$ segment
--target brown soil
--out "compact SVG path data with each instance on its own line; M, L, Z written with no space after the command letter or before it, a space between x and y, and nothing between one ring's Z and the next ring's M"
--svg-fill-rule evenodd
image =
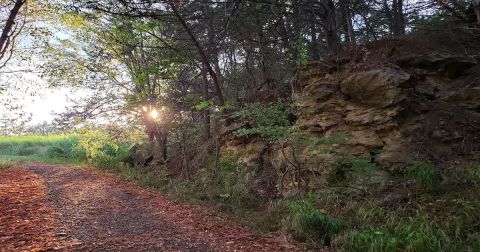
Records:
M158 193L141 188L114 175L91 169L77 169L60 166L31 163L22 168L13 168L0 171L0 251L128 251L301 251L302 247L286 242L284 238L254 236L248 229L232 223L223 216L207 208L203 207L171 202Z

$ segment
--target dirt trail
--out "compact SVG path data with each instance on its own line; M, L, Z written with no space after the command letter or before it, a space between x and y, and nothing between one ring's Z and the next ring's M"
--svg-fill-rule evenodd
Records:
M75 169L61 166L30 163L23 168L14 168L0 171L0 251L43 251L48 250L75 251L301 251L300 247L292 245L279 238L254 236L246 229L231 223L223 217L204 207L171 202L158 193L143 189L132 183L124 181L117 176L92 169Z

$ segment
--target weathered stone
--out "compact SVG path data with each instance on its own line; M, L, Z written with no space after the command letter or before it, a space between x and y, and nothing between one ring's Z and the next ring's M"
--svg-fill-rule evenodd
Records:
M389 123L394 117L398 115L400 108L396 106L382 109L380 108L374 108L366 106L358 105L356 106L350 103L347 107L346 117L345 118L345 122L349 125L353 126L368 125L383 125Z
M368 147L372 148L378 148L384 146L383 142L380 138L374 131L369 129L364 129L366 130L353 131L350 133L352 136L351 143L353 144L357 144Z
M334 94L335 94L338 89L338 85L335 83L328 82L322 81L318 81L308 86L302 91L314 97L315 97L316 101L319 102L324 101L328 99Z
M410 74L403 71L392 68L382 68L364 72L354 73L341 83L342 92L351 97L354 102L356 102L377 107L386 107L397 103L404 99L400 85L406 82L410 79Z
M394 59L398 64L404 67L412 67L416 68L425 69L430 72L436 73L442 73L451 78L455 78L461 74L466 70L479 63L474 58L462 55L455 55L434 53L426 55L411 54L405 55Z
M245 154L244 154L239 158L239 162L251 167L254 167L258 161L258 160L262 158L262 155L267 147L266 143L262 141L253 141L251 142L246 144L243 148L244 151L245 149Z
M473 110L480 110L480 81L478 85L478 86L467 88L459 92L455 93L454 93L449 97L448 98L449 101L458 103L460 105Z

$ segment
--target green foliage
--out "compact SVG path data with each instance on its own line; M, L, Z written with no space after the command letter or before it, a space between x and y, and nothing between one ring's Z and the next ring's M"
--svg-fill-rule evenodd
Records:
M77 153L85 153L85 156L88 162L100 165L104 165L109 163L116 155L119 148L118 144L111 139L109 135L102 131L88 129L84 129L79 132L79 139L78 143L74 148Z
M451 240L444 231L436 227L426 220L422 219L407 219L381 229L372 229L358 230L351 232L348 236L347 243L345 247L345 251L355 251L362 252L369 251L373 252L390 251L404 251L421 252L450 251Z
M419 184L427 189L434 189L439 183L441 178L438 172L432 164L428 163L422 163L424 162L413 165L407 172L407 177L413 180Z
M266 127L258 126L260 127L250 128L242 128L235 131L234 133L236 136L240 136L257 135L265 138L272 139L279 139L284 138L292 134L291 128L289 127Z
M346 224L342 221L332 217L321 211L314 206L317 199L314 195L311 195L303 200L294 201L290 203L290 207L292 216L290 218L290 227L297 238L329 245L334 236L339 234L346 229Z
M68 153L62 148L58 146L52 146L48 148L46 152L47 156L51 158L60 157L64 158L68 157Z
M297 53L297 59L296 57L297 65L301 66L307 64L308 60L308 53L309 55L308 49L303 40L300 36L295 42L295 43L294 47Z
M93 164L101 166L115 166L118 162L118 158L128 150L128 144L121 144L111 140L106 132L84 129L79 131L79 134L66 135L32 136L0 137L0 156L13 160L31 160L47 162L64 163L82 162L87 161Z
M258 135L265 138L277 139L289 136L292 132L290 126L289 115L293 113L294 109L291 104L281 100L271 105L266 105L259 103L253 103L242 109L233 113L233 117L237 117L243 121L248 121L252 127L250 128L242 128L233 133L238 136L254 135Z
M198 111L202 111L211 107L214 104L210 101L203 101L199 102L199 103L195 105L195 110Z

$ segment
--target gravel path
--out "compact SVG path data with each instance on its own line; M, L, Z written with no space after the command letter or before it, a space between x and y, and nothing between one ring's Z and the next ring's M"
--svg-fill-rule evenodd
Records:
M254 236L247 229L236 225L209 209L203 207L171 202L158 193L141 188L116 176L93 169L79 169L60 166L31 163L22 168L0 170L0 186L15 188L11 180L20 173L30 178L27 185L33 182L38 186L28 189L37 193L36 205L47 209L42 217L48 216L41 226L49 229L49 243L41 243L46 239L40 239L36 242L18 243L18 239L14 239L0 231L0 251L32 250L121 251L301 251L300 247L292 245L279 238ZM0 209L12 213L8 222L1 224L9 228L19 218L25 218L24 214L17 216L18 206L11 204ZM37 225L32 225L31 235L24 237L23 240L34 240ZM0 194L0 202L13 197L13 194ZM39 219L30 213L27 219ZM17 175L4 176L10 173L16 173ZM28 190L23 195L28 198ZM10 237L10 240L6 239L1 237Z

